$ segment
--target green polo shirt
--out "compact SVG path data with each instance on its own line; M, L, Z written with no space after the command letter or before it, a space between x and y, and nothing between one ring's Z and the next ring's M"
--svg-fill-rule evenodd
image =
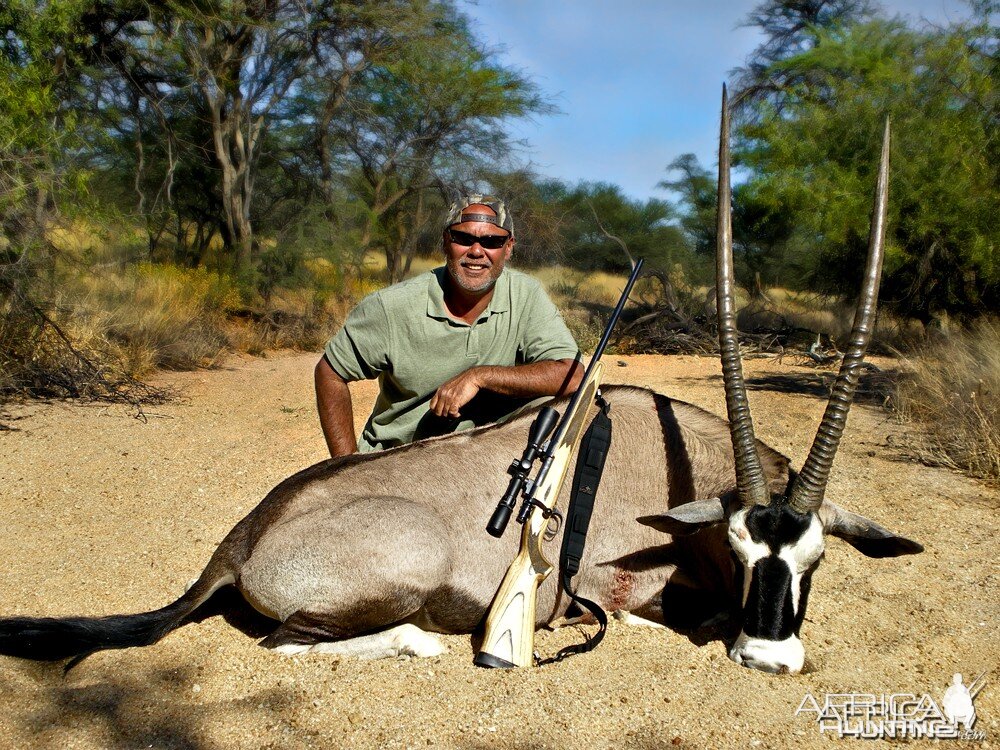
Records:
M449 317L444 302L445 267L441 267L368 295L350 313L342 329L326 344L325 356L335 371L346 381L378 378L381 389L372 413L359 440L359 451L378 450L495 421L526 403L483 390L462 410L462 419L439 418L428 410L430 401L438 386L472 367L483 365L505 366L579 357L579 350L558 311L536 279L506 267L497 281L489 305L472 325Z

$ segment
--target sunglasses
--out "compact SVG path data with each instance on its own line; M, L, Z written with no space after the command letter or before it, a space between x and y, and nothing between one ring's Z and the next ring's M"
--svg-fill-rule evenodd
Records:
M510 238L510 234L500 235L487 235L479 236L453 229L448 230L450 238L453 243L463 247L470 247L477 242L482 248L493 250L502 248Z

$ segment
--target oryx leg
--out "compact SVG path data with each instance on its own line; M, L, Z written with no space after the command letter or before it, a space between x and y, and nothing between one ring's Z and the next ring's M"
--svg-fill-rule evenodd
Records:
M379 632L339 640L332 634L325 631L322 626L322 619L308 613L296 613L260 644L282 654L293 655L308 653L320 653L368 659L390 658L404 656L431 657L443 654L447 650L438 638L409 623L398 625Z
M594 621L593 616L588 613L584 613L570 617L566 616L560 617L550 622L547 626L548 629L554 630L556 629Z
M627 626L644 627L648 627L660 629L666 629L663 624L635 615L628 611L624 610L615 610L610 614L614 619ZM560 617L550 623L548 627L553 629L581 624L588 624L594 622L593 616L588 613L585 613L570 617Z
M613 618L626 626L641 627L646 627L658 629L666 629L663 624L634 614L625 610L615 610L612 614Z

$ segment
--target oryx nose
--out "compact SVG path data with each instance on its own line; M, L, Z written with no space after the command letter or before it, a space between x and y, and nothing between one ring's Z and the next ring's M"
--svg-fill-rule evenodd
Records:
M730 659L743 666L770 673L789 673L794 674L800 672L804 663L804 648L799 638L794 635L784 640L778 641L748 637L742 632L729 652Z

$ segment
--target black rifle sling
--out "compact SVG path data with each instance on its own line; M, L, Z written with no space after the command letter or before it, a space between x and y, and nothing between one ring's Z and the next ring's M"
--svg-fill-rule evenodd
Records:
M599 623L599 630L584 643L564 647L549 661L557 662L569 655L588 652L597 646L603 638L607 628L607 615L599 605L576 594L571 588L571 580L578 573L586 544L586 538L605 461L611 444L612 424L608 414L610 405L599 395L597 401L599 408L581 442L565 521L560 558L560 582L563 589L578 606L589 611Z

